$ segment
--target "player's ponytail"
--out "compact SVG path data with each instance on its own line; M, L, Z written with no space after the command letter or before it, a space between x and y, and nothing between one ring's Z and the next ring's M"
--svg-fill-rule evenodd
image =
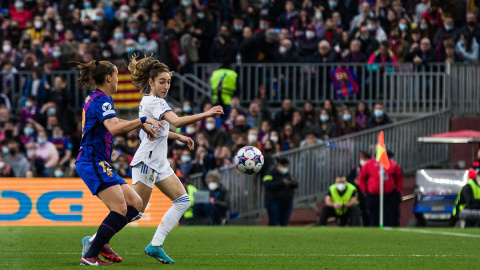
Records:
M94 84L98 85L102 85L105 80L105 76L113 74L115 65L108 61L98 61L94 60L87 63L72 62L78 64L77 68L80 70L80 75L77 81L77 87L81 89L91 89L92 85Z
M128 67L131 73L131 80L133 85L138 88L141 92L148 93L150 92L149 79L153 80L161 73L166 72L172 75L172 73L166 65L155 59L151 56L146 56L139 60L136 59L138 55L133 55L129 64Z

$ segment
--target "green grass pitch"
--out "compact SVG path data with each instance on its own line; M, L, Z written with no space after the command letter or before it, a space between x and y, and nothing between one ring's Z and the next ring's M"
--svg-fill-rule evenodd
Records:
M460 229L438 228L415 229L401 228L397 229L317 227L257 227L225 226L223 227L178 227L173 230L164 245L166 252L177 262L173 265L164 265L145 255L143 251L153 235L155 228L126 228L112 239L111 245L124 259L123 263L115 264L114 268L134 269L299 269L479 269L480 261L480 229ZM0 269L79 269L87 266L79 266L82 236L93 234L96 228L90 227L0 227Z

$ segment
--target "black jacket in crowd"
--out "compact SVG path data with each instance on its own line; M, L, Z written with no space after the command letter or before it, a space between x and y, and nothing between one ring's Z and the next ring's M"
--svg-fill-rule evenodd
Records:
M294 191L298 186L298 184L292 185L294 184L286 185L283 182L284 179L291 181L295 180L290 174L290 172L284 175L279 172L275 166L264 176L263 181L265 188L265 199L281 200L288 201L292 201L294 196Z

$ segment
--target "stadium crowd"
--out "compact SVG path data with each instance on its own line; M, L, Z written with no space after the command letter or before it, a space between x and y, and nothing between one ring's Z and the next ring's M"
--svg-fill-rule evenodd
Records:
M252 62L369 63L384 63L407 62L422 64L441 62L478 63L480 26L477 22L479 1L394 0L372 1L353 0L237 1L162 0L48 1L2 0L0 8L2 49L0 55L2 70L2 84L0 96L0 139L2 150L0 157L0 176L33 177L39 176L76 177L75 162L81 134L81 116L70 111L72 88L63 76L57 76L50 80L45 76L55 70L68 70L73 68L67 61L110 60L120 68L135 53L153 55L174 70L183 73L192 72L194 63ZM258 98L243 110L239 98L234 96L224 118L212 118L178 130L195 139L196 149L191 152L178 142L172 142L169 157L177 175L184 176L231 164L234 152L244 145L255 145L267 155L294 148L307 146L332 138L391 122L381 103L369 109L364 102L359 102L355 110L327 99L323 104L305 103L302 108L293 108L291 99L283 99L280 112L272 117L267 106L265 86L259 86ZM132 131L126 136L114 137L113 166L122 177L131 177L130 161L139 144L138 132ZM13 74L19 71L30 71L31 76L21 84L23 95L20 104L11 104ZM186 115L210 109L213 105L208 101L198 104L191 101L184 102L175 112L179 115ZM21 113L15 116L12 110L16 106L21 106Z

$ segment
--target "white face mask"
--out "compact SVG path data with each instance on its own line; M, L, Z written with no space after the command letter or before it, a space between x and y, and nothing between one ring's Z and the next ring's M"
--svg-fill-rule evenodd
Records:
M337 183L336 186L337 186L337 190L341 192L345 191L346 187L346 184L344 183Z
M288 173L289 170L288 167L281 167L280 169L279 167L279 172L284 175Z
M208 182L208 186L209 190L213 191L217 189L218 189L219 186L220 185L214 182L210 182L209 184Z
M5 53L6 51L6 53L10 52L12 48L11 45L7 44L4 44L2 48Z
M215 124L213 123L206 123L206 129L209 131L211 131L215 128Z
M253 143L257 141L257 135L251 134L249 135L248 136L248 141L249 143Z
M62 24L56 24L55 27L56 31L59 32L63 31L64 27Z
M272 136L271 135L270 140L276 143L278 142L278 137L276 136Z
M195 127L186 127L186 133L190 135L195 133Z
M310 40L311 39L315 37L315 32L311 31L306 31L306 35L305 33L306 38Z
M281 54L285 54L287 51L285 47L284 46L280 46L279 49L279 53Z
M366 162L366 160L361 159L359 162L359 163L362 167Z
M34 27L38 29L42 28L43 24L41 21L35 21L34 23Z
M0 169L3 169L5 167L6 163L2 161L1 163L0 161Z

